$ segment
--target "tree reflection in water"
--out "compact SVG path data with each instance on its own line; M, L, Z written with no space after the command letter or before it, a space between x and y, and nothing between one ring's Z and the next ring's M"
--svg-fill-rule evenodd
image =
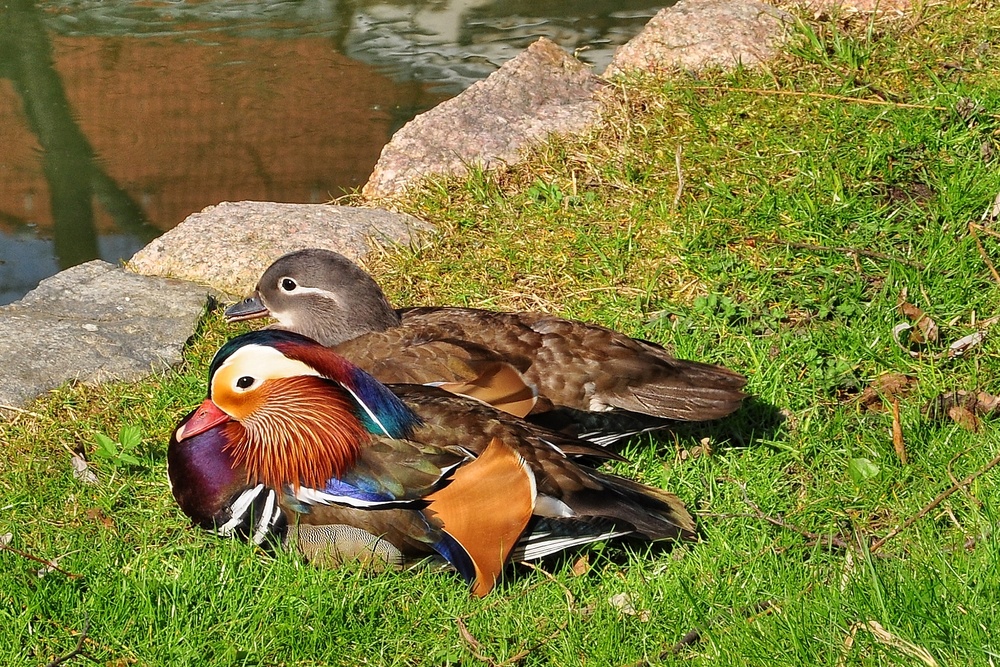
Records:
M616 45L625 42L663 3L646 0L318 0L275 3L271 0L205 0L198 2L111 3L100 0L11 0L0 7L0 76L13 82L3 86L0 136L14 138L0 153L4 189L0 198L0 305L20 296L46 274L100 256L113 260L126 256L197 209L224 200L326 201L363 183L387 138L410 118L482 78L543 34L602 68Z
M55 251L58 265L65 268L99 257L93 205L95 199L101 203L119 229L147 241L160 233L147 224L141 207L97 165L93 149L76 122L59 75L55 68L50 40L42 22L42 11L29 0L9 0L0 12L0 74L11 81L21 100L26 119L41 148L43 170L49 189ZM17 221L14 216L6 214L7 222Z

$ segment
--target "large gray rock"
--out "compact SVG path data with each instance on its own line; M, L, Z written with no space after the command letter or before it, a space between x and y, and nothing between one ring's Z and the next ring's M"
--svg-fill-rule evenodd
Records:
M127 264L127 268L140 274L173 277L208 285L233 296L243 296L252 290L264 269L284 253L308 247L326 248L357 259L369 251L369 241L411 243L418 231L430 229L429 225L412 216L375 209L338 206L244 201L236 203L225 202L194 214L135 254Z
M208 302L208 289L190 283L135 275L98 259L69 269L45 280L21 300L0 308L0 365L3 369L3 380L0 384L0 404L18 406L70 380L94 383L112 380L132 380L179 363L184 343L192 336Z
M541 38L484 80L474 84L461 94L416 117L398 131L384 148L372 174L362 191L365 196L376 199L398 194L411 184L429 175L464 174L473 164L487 168L502 163L515 163L526 145L542 140L552 133L579 134L599 121L599 104L593 97L603 84L587 67L548 39Z
M713 66L729 68L741 63L747 67L770 59L786 38L792 19L789 14L772 6L751 0L682 0L675 5L661 10L638 35L617 50L604 75L608 78L627 71L636 70L654 73L677 68L695 70Z

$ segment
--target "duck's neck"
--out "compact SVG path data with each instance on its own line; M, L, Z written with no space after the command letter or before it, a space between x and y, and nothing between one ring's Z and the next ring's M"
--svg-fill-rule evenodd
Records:
M332 347L372 332L382 332L400 325L400 317L376 285L371 293L362 295L355 295L350 303L335 303L323 297L309 311L306 317L300 318L295 323L281 323L285 328L303 333L326 346Z
M224 449L227 438L232 436L232 429L228 425L219 426L179 443L172 437L168 450L168 474L173 494L184 512L198 524L210 528L223 508L224 502L246 484L246 472L238 468L232 458Z
M347 398L357 421L371 434L388 436L394 438L407 438L412 434L412 430L421 423L420 418L405 404L403 400L369 374L332 350L321 346L286 346L285 351L296 359L319 372L323 377L338 384L340 388L330 399L331 404ZM324 393L330 388L324 388Z

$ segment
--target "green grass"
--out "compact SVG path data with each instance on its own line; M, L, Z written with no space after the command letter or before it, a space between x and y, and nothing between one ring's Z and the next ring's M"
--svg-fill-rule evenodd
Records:
M179 417L203 399L208 358L231 331L210 315L179 371L136 384L64 388L31 405L32 415L1 410L0 435L8 453L0 462L0 534L12 532L11 547L51 560L78 579L54 571L38 577L39 563L0 550L0 664L37 666L73 649L85 621L90 621L85 650L105 665L356 665L492 663L626 665L639 663L821 665L916 665L925 663L860 625L873 620L897 637L925 650L941 665L987 665L1000 658L994 625L1000 613L999 470L986 473L873 553L866 548L832 549L758 518L754 508L806 531L869 546L953 483L991 461L997 449L996 425L987 418L978 434L925 416L920 408L941 391L975 388L1000 394L1000 348L994 336L959 360L933 355L998 311L1000 291L968 230L1000 191L1000 51L995 43L1000 10L974 3L932 8L907 21L803 23L786 55L763 70L627 80L609 93L604 127L587 138L549 141L519 167L431 184L402 205L442 230L427 247L379 255L368 262L396 302L543 309L604 324L669 345L681 356L722 363L748 374L753 403L725 423L633 443L619 471L676 491L700 517L704 540L663 553L605 544L542 565L550 574L523 568L486 599L472 599L455 575L426 571L380 573L313 569L287 553L275 557L191 530L172 502L164 472L166 442ZM890 412L862 412L855 398L875 377L887 372L909 373L919 382L899 403L909 464L894 455ZM914 359L891 341L901 290L941 325L942 341ZM142 430L136 467L93 456L100 432L113 438L128 424ZM73 477L67 448L85 447L101 482L87 486ZM849 474L850 461L863 458L878 466L878 475L857 484ZM703 637L672 655L663 653L694 627ZM609 600L626 592L640 615L624 614ZM987 255L1000 262L1000 239L980 232ZM589 558L589 570L573 575L578 556ZM457 618L481 645L463 640ZM711 455L691 455L709 437ZM683 189L674 164L679 146Z

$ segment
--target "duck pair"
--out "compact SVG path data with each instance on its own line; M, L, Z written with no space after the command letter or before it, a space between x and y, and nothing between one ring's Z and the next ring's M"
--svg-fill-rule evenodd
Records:
M714 418L738 406L743 378L722 368L673 360L659 347L600 328L548 317L448 308L393 312L373 280L341 256L323 251L305 251L280 258L262 277L255 296L235 307L236 318L268 311L284 326L309 332L334 349L291 331L265 330L238 337L220 349L211 366L209 398L176 429L167 455L174 497L196 524L219 533L240 535L259 542L286 532L312 561L359 559L397 566L430 556L453 566L480 596L490 591L508 560L537 558L573 546L620 536L654 541L693 537L694 522L675 495L581 465L575 457L620 458L599 446L518 418L515 411L531 417L566 409L584 415L655 405L647 414L658 419L692 417L699 406ZM670 390L655 392L585 370L599 359L631 369L631 378L656 378ZM528 388L530 408L513 410L508 400L493 408L488 398L512 394L495 378L516 370L520 393ZM405 381L422 383L385 386L337 353L384 373L410 372ZM373 356L383 345L395 345L397 357L418 349L409 366ZM624 354L594 352L595 340L644 354L624 364ZM562 381L554 383L545 371L556 367L562 354ZM358 321L337 312L346 308L368 315ZM448 350L462 350L461 363L448 363ZM435 367L461 371L432 379ZM635 402L642 396L673 396L668 400ZM345 266L346 280L329 270ZM506 341L496 351L484 342ZM682 386L691 386L693 397L683 397ZM358 330L351 321L369 322Z
M336 351L383 382L429 384L484 401L505 411L537 423L595 437L605 443L649 428L661 428L671 421L709 421L733 413L742 403L745 377L721 366L674 359L661 346L602 327L537 313L508 313L456 307L393 308L376 282L348 258L329 250L307 249L283 255L263 273L252 296L226 309L228 322L267 316L277 320L275 328L301 333Z

